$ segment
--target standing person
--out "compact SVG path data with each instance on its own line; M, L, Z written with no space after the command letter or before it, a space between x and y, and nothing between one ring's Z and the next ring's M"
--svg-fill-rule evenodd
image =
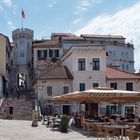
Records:
M12 119L13 115L13 108L12 104L10 104L9 109L9 119Z
M7 102L4 107L4 113L6 117L7 120L9 117L9 103Z
M18 101L20 98L20 91L19 87L16 88L17 96Z

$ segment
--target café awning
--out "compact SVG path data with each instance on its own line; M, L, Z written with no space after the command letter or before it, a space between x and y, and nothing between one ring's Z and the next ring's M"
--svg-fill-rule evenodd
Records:
M136 91L117 90L116 90L109 88L95 88L97 89L92 89L84 91L79 91L70 93L60 96L61 100L63 97L63 100L77 101L82 102L82 101L93 102L104 102L119 103L123 103L136 102L140 101L140 92Z

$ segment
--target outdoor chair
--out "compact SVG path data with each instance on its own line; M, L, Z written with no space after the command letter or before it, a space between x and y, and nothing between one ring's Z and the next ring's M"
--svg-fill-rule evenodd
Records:
M106 139L110 139L117 140L119 139L120 132L119 129L114 128L110 128L106 126L104 126Z
M127 131L126 129L126 133L124 134L126 134L126 138L130 140L133 140L138 139L139 140L140 138L140 132L138 131L128 129Z
M87 133L87 131L86 122L83 122L82 124L81 122L82 132L85 136Z
M101 140L102 139L107 139L108 137L106 136L108 136L105 129L107 129L102 125L96 125L97 131L97 139Z
M84 124L86 124L87 132L88 137L89 136L93 135L94 129L92 124L87 122Z

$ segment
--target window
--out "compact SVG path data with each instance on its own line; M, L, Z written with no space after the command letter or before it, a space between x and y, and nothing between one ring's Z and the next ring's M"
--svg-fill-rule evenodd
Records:
M99 84L97 83L93 83L93 88L99 87Z
M24 51L22 51L24 50L20 51L20 57L24 57Z
M52 96L52 86L47 86L47 92L48 96Z
M126 65L126 70L129 71L129 65Z
M123 63L122 66L122 70L125 70L125 67Z
M46 59L47 55L47 50L38 50L37 53L38 58L40 58L45 57Z
M132 82L128 82L127 84L126 82L126 90L131 91L133 91L133 83Z
M85 59L83 58L79 58L78 61L78 69L81 70L85 70Z
M93 68L93 70L100 70L100 62L99 58L93 58L92 62Z
M124 56L124 52L121 52L122 59Z
M55 50L55 57L59 57L59 50Z
M117 83L110 83L110 87L114 89L117 89Z
M64 86L63 89L63 93L65 94L69 93L69 86Z
M49 57L53 57L53 50L49 50Z
M37 56L40 57L41 57L41 50L38 50L37 52Z
M45 50L44 49L43 54L44 52L43 57L47 57L47 50Z
M79 88L80 91L84 91L85 89L85 83L80 83Z
M116 46L117 45L117 41L115 41L112 43Z
M49 50L49 57L59 57L59 50Z

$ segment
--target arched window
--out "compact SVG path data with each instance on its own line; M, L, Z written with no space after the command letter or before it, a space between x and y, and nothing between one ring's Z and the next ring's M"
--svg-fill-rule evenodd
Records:
M22 49L20 52L20 57L24 57L24 51Z

